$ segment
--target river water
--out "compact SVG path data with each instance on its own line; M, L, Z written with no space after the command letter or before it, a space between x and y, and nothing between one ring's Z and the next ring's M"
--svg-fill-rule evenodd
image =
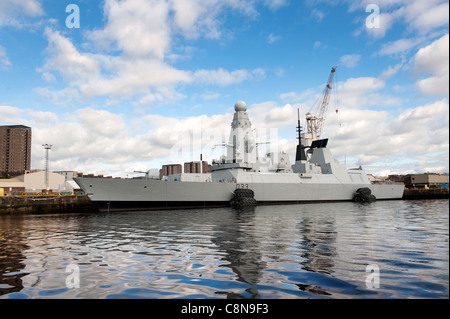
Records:
M413 201L399 200L395 201L379 201L365 205L351 202L277 206L262 206L240 211L232 208L141 212L31 215L0 215L0 299L35 298L107 299L113 298L192 299L259 298L263 299L344 298L356 299L389 298L397 299L416 298L449 299L449 200L429 200Z

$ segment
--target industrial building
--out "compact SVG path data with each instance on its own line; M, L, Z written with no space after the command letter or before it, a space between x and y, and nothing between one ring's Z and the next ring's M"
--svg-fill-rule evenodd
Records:
M406 175L404 181L406 188L442 188L449 187L449 175L447 174L423 173L425 174L414 174Z
M22 193L34 194L38 193L42 193L42 191L47 190L46 183L46 171L42 170L35 171L27 171L26 174L9 179L0 179L0 187L4 195ZM79 187L73 180L69 179L63 174L52 172L48 172L48 190L61 193L73 193L74 191L79 189Z
M196 173L194 174L203 173L210 173L210 167L206 161L191 161L193 162L188 162L184 163L184 173Z
M9 125L5 126L0 126L0 176L16 176L22 174L27 170L30 170L31 160L31 143L32 133L31 128L23 125Z
M178 174L182 173L182 168L181 164L170 164L166 165L163 165L161 170L160 171L160 179L163 179L165 175L166 176L172 175L174 174Z
M168 176L172 175L189 174L193 174L210 173L211 167L207 161L192 161L190 162L185 162L183 166L180 164L173 164L163 165L161 170L159 171L160 179L167 179ZM184 172L183 170L184 167Z

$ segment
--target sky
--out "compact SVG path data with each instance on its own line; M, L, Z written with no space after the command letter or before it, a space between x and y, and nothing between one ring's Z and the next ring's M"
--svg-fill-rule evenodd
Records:
M439 0L318 0L103 0L0 0L0 125L22 124L32 127L32 169L44 169L45 144L53 145L49 153L49 170L63 170L125 177L163 165L203 159L209 162L220 157L226 150L219 145L227 141L236 101L245 101L261 152L284 151L295 159L297 111L304 126L305 113L312 112L324 89L332 67L337 67L322 136L329 138L328 147L336 158L350 168L360 166L368 173L379 176L428 172L449 173L449 2Z

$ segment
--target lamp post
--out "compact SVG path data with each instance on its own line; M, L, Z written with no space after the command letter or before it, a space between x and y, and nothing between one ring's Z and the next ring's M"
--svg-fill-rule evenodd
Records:
M49 149L51 149L52 145L47 144L43 144L44 147L46 151L45 158L45 184L46 190L49 190L49 153Z

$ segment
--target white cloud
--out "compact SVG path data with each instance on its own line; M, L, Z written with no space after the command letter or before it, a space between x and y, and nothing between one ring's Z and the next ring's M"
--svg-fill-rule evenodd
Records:
M220 98L220 93L208 91L200 95L200 97L204 100L208 101L209 100L214 100Z
M318 49L324 47L324 45L319 41L315 41L313 47L313 49Z
M377 90L384 87L385 85L384 81L373 77L360 77L358 78L350 78L346 80L343 84L341 89L347 92L353 92L358 95L364 94L369 91Z
M210 116L203 115L199 116L193 116L181 119L156 115L149 115L142 118L142 121L147 122L151 129L148 135L150 143L158 152L160 156L168 158L172 163L182 163L183 161L196 160L201 152L204 156L204 159L210 162L223 154L221 148L214 147L228 140L228 136L230 129L228 119L232 118L232 114L221 114Z
M177 100L185 98L186 96L178 92L176 92L173 88L169 87L163 87L161 86L156 89L156 92L145 94L138 102L134 102L133 105L143 105L150 104L156 101L162 102L167 104L168 103Z
M51 102L52 104L60 106L73 106L74 101L80 98L80 94L78 90L72 87L67 87L63 89L59 90L54 90L49 87L38 87L33 89L33 91L43 98Z
M422 94L427 95L448 95L449 91L449 77L446 75L442 76L436 76L420 80L417 83L417 85Z
M132 59L127 56L111 56L99 54L81 53L70 40L57 31L46 29L46 33L49 43L47 50L48 57L43 67L38 69L46 79L54 79L53 71L59 73L72 87L59 92L54 92L48 88L36 88L36 92L55 101L64 96L69 97L75 97L78 90L82 97L90 98L101 96L113 97L118 95L122 99L133 99L137 96L139 100L137 104L147 104L155 101L172 100L184 97L174 89L174 85L182 83L198 83L213 85L225 86L243 82L260 80L265 77L265 71L259 68L252 70L243 69L230 71L220 68L216 70L198 70L194 72L179 70L156 58L142 58L136 57ZM157 93L150 92L157 89Z
M0 115L1 123L5 125L8 125L16 123L21 123L22 125L26 125L23 121L20 115L20 110L19 108L6 105L0 105Z
M194 81L210 85L216 85L225 86L233 84L240 83L246 80L259 80L264 78L265 74L264 70L259 68L254 70L250 71L244 69L232 71L231 72L222 68L215 70L198 70L194 72L193 77Z
M132 99L136 94L143 94L147 92L149 88L172 85L177 83L190 81L190 77L188 73L184 71L176 69L165 63L158 60L142 59L128 60L121 57L113 58L110 64L105 65L104 68L110 68L110 75L106 74L99 78L92 78L88 81L80 85L80 89L83 94L88 97L115 95L125 95Z
M422 34L426 33L433 29L447 25L449 21L449 6L448 1L435 0L431 1L423 1L418 0L414 1L410 1L406 2L403 13L402 17L406 20L410 27L415 30Z
M110 48L121 51L126 55L143 57L148 56L162 60L171 50L174 33L178 33L190 39L202 36L213 39L219 39L223 36L222 24L219 16L225 8L229 8L247 16L256 16L257 12L253 2L249 0L192 0L188 2L184 0L105 0L104 13L107 18L107 23L104 29L88 32L88 37L93 41L98 43L105 48Z
M181 119L156 115L149 115L127 122L125 116L108 111L85 108L66 114L59 114L9 106L0 106L0 117L5 124L15 124L20 123L33 128L32 168L43 168L44 151L41 145L47 143L53 145L50 156L50 170L75 170L88 173L122 176L127 172L132 172L136 166L142 170L155 167L160 169L161 165L151 164L162 160L168 162L198 159L200 153L204 153L204 159L209 161L222 155L221 147L214 149L214 145L221 144L224 138L228 139L229 129L232 114L194 116ZM135 126L140 126L141 134L132 134ZM178 148L182 151L179 157L175 154Z
M414 68L414 74L427 74L432 76L418 81L417 80L417 85L422 94L429 95L439 94L448 95L449 91L449 35L447 34L429 45L420 49L413 58Z
M109 104L131 99L135 105L149 104L155 101L175 100L185 96L175 90L178 84L200 83L210 85L226 86L247 81L256 81L265 78L265 71L260 68L249 70L244 69L228 70L221 68L214 70L199 70L187 71L178 69L170 65L168 61L173 60L172 43L175 33L180 32L185 36L211 36L210 32L220 27L214 22L225 6L246 15L252 15L253 1L220 0L196 0L186 7L186 1L170 0L126 0L122 1L108 0L103 4L106 23L103 29L97 29L86 33L88 41L82 48L91 48L96 47L105 50L101 53L90 53L76 47L71 40L60 32L47 28L45 34L48 41L46 64L36 70L42 73L42 78L49 82L56 83L57 79L55 75L60 74L73 91L79 92L80 97L89 98L107 95ZM55 92L48 88L36 88L37 92L54 100L63 95L61 91Z
M385 85L385 80L390 72L392 76L394 70L386 70L379 78L371 77L366 77L350 78L345 81L336 82L333 84L335 92L331 94L329 102L329 109L337 108L338 109L349 108L353 109L360 108L367 108L371 106L396 106L401 104L402 100L398 97L385 94L381 92ZM279 98L284 101L292 103L299 102L309 105L308 110L314 113L320 105L318 105L319 100L322 93L323 87L318 88L311 88L299 93L295 92L282 93Z
M295 119L297 114L297 109L291 105L287 104L282 107L275 108L271 108L265 115L264 119L264 123L270 127L277 127L279 128L288 123L292 121L292 119Z
M345 55L340 57L339 62L342 65L348 68L352 68L356 67L361 57L361 55L357 54L352 54L350 55Z
M290 92L281 94L280 97L283 101L292 102L296 102L303 101L308 98L310 98L317 93L317 91L311 88L299 93L295 92Z
M201 5L200 1L194 1L188 2L180 0L173 0L173 8L175 12L174 18L174 22L175 26L181 30L182 32L190 37L197 37L199 32L197 23L199 16L207 12L207 8ZM210 30L211 33L217 33L217 31L214 32ZM212 28L215 29L215 27Z
M125 131L125 124L120 115L108 112L104 110L97 110L89 108L80 109L75 112L81 124L86 127L89 127L92 133L99 136L112 138L122 134L123 131Z
M2 0L0 3L0 27L4 26L8 26L21 27L25 23L23 18L38 17L44 15L43 9L39 0Z
M423 171L425 166L436 167L430 171L448 172L448 102L444 100L427 105L410 108L401 113L397 118L385 111L373 111L361 109L341 109L338 114L330 114L327 118L327 122L325 126L325 131L330 138L329 146L335 155L341 159L346 157L348 165L353 166L361 165L370 173L378 174L384 169L388 169L392 173L412 173L418 169ZM423 154L440 152L444 155L439 158L428 157L424 158ZM405 158L407 163L398 164Z
M383 38L389 30L391 30L396 23L404 23L409 31L415 34L424 35L437 28L443 27L448 24L449 18L448 14L449 8L448 1L438 0L423 1L421 0L392 0L374 2L370 0L362 0L357 2L350 2L350 11L361 10L365 10L366 6L370 4L376 4L380 10L380 23L379 28L366 28L365 21L359 21L363 24L359 32L363 31L375 38Z
M144 161L151 150L150 146L145 135L131 136L121 117L107 111L86 108L78 111L70 117L64 118L59 117L57 122L51 126L44 126L40 123L34 122L32 126L33 134L32 164L33 168L42 168L44 155L39 145L49 143L53 145L50 157L52 170L78 170L86 173L121 174L136 162Z
M274 11L279 9L282 7L287 5L288 4L288 0L265 0L264 2L266 6L267 6L272 10Z
M381 55L394 55L402 53L411 49L418 45L422 40L421 38L412 38L408 39L401 39L391 42L384 43L378 53Z
M7 53L5 48L0 45L0 69L5 68L9 68L7 67L11 66L11 63L8 58Z
M46 28L45 33L49 43L47 50L49 55L44 66L37 71L43 72L48 77L49 72L56 70L62 75L64 79L72 83L79 83L87 80L93 77L98 77L100 73L100 63L91 54L80 54L71 41L60 34L60 32L51 30L50 28Z
M125 56L136 57L152 57L162 60L169 49L171 36L171 30L168 22L169 4L165 1L126 0L120 2L116 0L106 0L104 6L104 13L107 19L106 28L89 32L87 38L104 46L111 46L112 49L121 51Z
M222 33L220 23L217 17L221 10L222 5L223 7L227 3L216 0L207 1L201 0L195 0L187 2L183 0L172 0L172 8L174 12L174 17L173 22L175 29L180 32L185 36L189 38L196 38L203 35L207 38L217 39L221 37Z
M52 112L46 111L45 111L28 110L28 116L35 122L39 122L43 126L52 126L58 122L58 118L56 114Z
M402 100L396 96L393 96L385 94L381 91L385 86L385 82L382 78L368 77L361 77L357 78L350 78L343 82L338 82L334 84L337 94L332 94L330 97L329 108L345 109L347 108L354 109L364 109L373 106L381 107L401 105Z
M273 71L276 76L280 78L284 76L285 75L285 71L284 69L280 67L276 67Z
M271 44L277 41L281 38L280 36L276 36L272 33L270 33L267 38L268 43Z
M441 73L448 73L448 69L449 47L448 49L449 41L449 35L447 34L425 47L420 49L416 54L414 58L414 63L415 71L419 73L428 73L432 74Z
M383 71L380 75L381 80L382 79L386 79L391 77L397 73L400 69L402 67L403 63L399 63L392 67L393 66L388 66L388 68L384 70Z
M222 0L218 2L221 4L221 10L222 10L228 7L242 15L252 18L258 16L259 14L256 7L256 2L253 0ZM276 9L283 5L287 0L266 0L264 4L265 5L272 9ZM202 0L207 3L213 0Z
M322 136L330 139L329 147L335 156L341 161L346 160L347 167L356 167L360 165L369 173L377 174L386 173L403 173L423 172L424 167L429 167L432 172L448 172L448 101L444 99L436 102L406 109L397 116L393 116L389 111L368 110L365 106L368 101L360 100L360 104L354 106L344 105L337 113L329 109ZM276 102L266 102L258 104L251 105L248 112L254 128L265 127L282 129L291 128L292 133L288 143L280 136L279 146L286 150L293 157L295 153L295 129L297 113L299 107L302 124L304 120L304 115L309 110L309 106L304 104L279 106ZM368 84L374 80L366 80ZM383 86L379 85L375 92ZM367 88L359 92L367 92ZM439 154L437 155L423 155L425 154ZM401 160L406 157L406 161Z
M408 133L414 130L421 130L424 124L431 123L443 118L448 117L448 104L445 100L441 100L436 102L403 111L391 125L392 132L393 134Z
M310 16L313 18L318 22L322 22L322 21L325 16L325 13L324 15L323 11L317 9L313 9Z

